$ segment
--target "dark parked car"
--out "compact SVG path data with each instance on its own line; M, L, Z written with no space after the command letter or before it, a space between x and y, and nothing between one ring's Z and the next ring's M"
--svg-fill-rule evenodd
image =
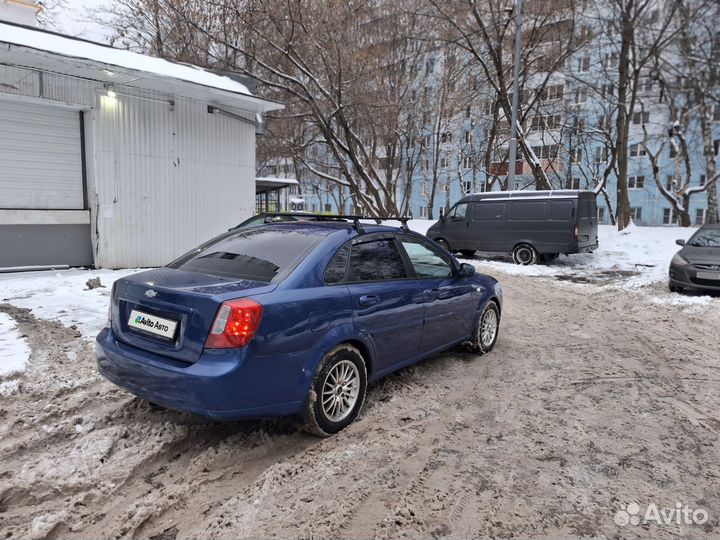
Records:
M427 231L427 236L449 250L458 251L465 257L470 257L477 251L511 253L516 264L533 264L539 260L549 261L554 259L561 253L565 254L591 252L598 247L598 227L595 195L592 191L563 190L559 191L524 191L479 193L465 197L457 203Z
M677 244L684 247L672 258L669 269L669 290L679 292L686 289L692 289L712 291L720 291L720 224L704 225L686 242L682 240L676 240Z
M95 340L99 371L109 380L135 394L168 408L226 419L294 415L302 417L309 430L319 435L335 434L353 421L363 404L368 383L456 344L465 343L480 354L492 350L497 339L502 305L501 287L494 278L476 273L471 265L461 264L435 243L404 228L335 221L316 221L273 223L227 232L163 267L120 279L113 285L109 322Z

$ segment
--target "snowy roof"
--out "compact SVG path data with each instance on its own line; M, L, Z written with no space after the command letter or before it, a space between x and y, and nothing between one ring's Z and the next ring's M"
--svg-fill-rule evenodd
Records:
M0 43L6 43L10 46L0 48L0 61L4 61L6 52L12 52L12 46L26 48L50 54L98 64L105 68L105 76L99 79L104 82L120 84L124 83L122 75L130 71L137 73L149 74L160 80L174 80L201 86L220 92L226 96L233 95L247 103L253 103L257 112L279 109L280 105L254 96L246 85L230 77L216 74L194 65L177 63L166 60L81 39L33 28L0 22ZM66 73L69 66L53 64L52 71L81 76L84 74ZM114 69L119 69L120 80L112 80ZM129 78L133 83L138 80ZM8 60L19 60L12 57ZM46 67L31 65L30 67ZM26 56L20 59L28 60Z
M297 185L298 181L293 178L286 178L264 177L257 177L256 180L257 181L265 183L274 183L288 185Z

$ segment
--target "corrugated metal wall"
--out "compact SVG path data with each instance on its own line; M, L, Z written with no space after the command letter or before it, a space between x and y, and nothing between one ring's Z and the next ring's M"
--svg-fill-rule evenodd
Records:
M77 105L79 109L88 109L85 114L86 166L95 258L95 265L103 267L142 267L163 265L202 242L238 223L253 213L255 194L255 130L253 125L219 114L207 113L207 104L176 98L172 108L168 102L172 97L125 87L115 98L107 98L101 84L92 81L0 65L0 93ZM237 114L253 120L250 114L232 110Z
M202 242L240 222L254 211L254 181L255 137L254 126L222 115L207 113L207 105L178 99L174 105L121 95L113 99L100 95L98 108L93 111L93 146L94 160L93 183L97 185L97 201L99 212L97 223L98 236L96 264L105 267L126 267L155 266L165 264Z

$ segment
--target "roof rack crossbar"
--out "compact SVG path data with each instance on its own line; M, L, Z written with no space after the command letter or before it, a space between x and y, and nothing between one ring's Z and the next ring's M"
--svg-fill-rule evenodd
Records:
M265 216L265 223L268 223L273 216L310 217L317 221L334 221L340 219L344 219L353 222L353 227L361 234L365 233L360 220L374 220L378 225L383 221L395 220L401 222L401 226L404 230L409 231L407 223L412 218L408 216L385 216L381 217L371 216L366 216L354 214L321 214L302 212L262 212Z

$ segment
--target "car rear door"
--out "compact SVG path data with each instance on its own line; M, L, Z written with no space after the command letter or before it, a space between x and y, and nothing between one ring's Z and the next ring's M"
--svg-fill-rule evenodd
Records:
M456 277L452 260L428 243L414 236L402 235L399 239L417 280L418 286L424 297L424 323L420 348L420 352L427 352L445 347L470 336L480 293L469 278Z
M352 243L348 271L347 285L351 295L354 320L359 331L370 338L375 350L374 372L378 372L417 354L422 333L424 296L416 280L412 279L394 235L368 235L359 237Z

